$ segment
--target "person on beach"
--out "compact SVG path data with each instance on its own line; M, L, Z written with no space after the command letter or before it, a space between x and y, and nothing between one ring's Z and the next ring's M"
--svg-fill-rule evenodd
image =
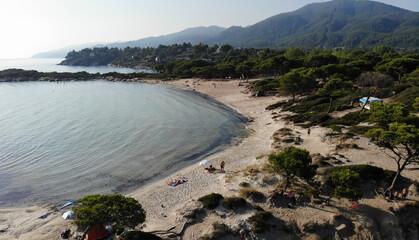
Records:
M223 161L221 161L220 166L221 171L224 171L225 162Z
M358 204L359 206L358 202L354 202L353 206L353 210L357 211L358 209Z
M402 191L402 200L406 199L407 195L407 191L408 193L407 188L404 188Z
M394 194L394 198L395 200L399 200L399 194L397 190Z
M307 134L310 135L311 131L310 127L309 129L308 127Z

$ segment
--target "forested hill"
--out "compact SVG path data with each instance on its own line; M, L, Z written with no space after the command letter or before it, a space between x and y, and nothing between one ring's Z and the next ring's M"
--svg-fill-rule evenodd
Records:
M371 47L382 45L404 48L419 48L419 13L372 1L334 0L334 1L310 4L296 11L277 15L245 28L239 27L232 27L224 31L211 40L210 44L230 44L234 46L249 47L322 47L330 48L337 47L355 48L360 47Z

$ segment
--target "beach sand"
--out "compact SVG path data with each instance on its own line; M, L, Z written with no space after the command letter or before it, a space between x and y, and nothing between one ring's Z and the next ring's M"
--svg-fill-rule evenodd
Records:
M250 134L241 142L227 149L208 158L210 163L203 166L196 164L180 171L166 178L151 184L129 195L137 199L146 211L147 215L145 231L151 231L161 233L182 233L185 239L197 239L204 234L211 231L210 219L206 218L204 223L195 225L185 229L188 223L184 216L199 205L198 198L211 193L219 193L225 196L237 195L239 188L240 178L228 181L231 176L236 176L235 172L252 165L263 165L267 157L257 157L274 152L272 135L277 130L283 127L291 128L295 134L301 137L302 141L298 147L307 149L313 154L318 153L322 155L334 155L345 164L355 164L366 163L389 169L395 169L395 162L376 146L369 143L368 139L360 137L354 141L362 148L336 152L334 142L336 141L325 136L329 129L317 127L312 128L309 136L306 129L272 118L272 111L264 110L267 106L280 100L280 97L251 97L247 91L246 84L239 86L239 80L223 81L207 81L195 79L186 79L161 83L191 90L208 95L229 106L251 120L247 127ZM0 210L0 239L60 239L60 232L67 227L75 231L76 226L60 217L63 211L52 210L45 207L35 207L24 209L6 209ZM336 214L336 210L330 209L330 211L318 210L311 207L302 207L295 210L287 209L274 213L282 219L291 221L296 219L319 222L326 221ZM221 161L225 162L225 173L210 174L203 171L210 164L218 168ZM249 212L230 220L229 225L237 225L241 223L253 213ZM419 181L418 172L410 169L404 171L402 175ZM174 179L187 179L187 182L175 187L171 187L166 183ZM53 213L45 219L39 219L39 217L48 212ZM215 214L212 221L224 218ZM244 180L251 182L251 178L243 176ZM371 200L365 199L365 203ZM375 201L379 206L380 202Z

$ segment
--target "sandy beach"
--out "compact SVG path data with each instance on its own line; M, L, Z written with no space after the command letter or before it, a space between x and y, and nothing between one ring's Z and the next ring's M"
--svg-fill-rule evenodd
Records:
M208 158L211 164L218 168L221 161L225 162L225 173L210 174L203 171L204 166L196 164L165 178L128 195L135 198L141 203L147 214L144 231L169 234L182 234L184 239L197 239L203 235L211 232L211 225L207 223L226 219L222 212L217 212L205 219L205 223L196 224L187 228L188 222L184 216L199 205L198 198L211 193L219 193L225 196L237 195L240 188L239 183L245 181L252 183L257 188L263 188L267 191L274 186L265 186L257 177L237 175L237 172L249 166L266 164L266 155L276 151L272 146L274 132L283 127L291 128L296 136L300 137L302 141L298 147L309 150L311 154L333 155L344 164L371 164L387 169L395 169L395 163L378 147L370 143L367 138L359 137L353 141L361 148L357 149L342 150L337 153L335 149L334 140L325 135L331 130L318 127L311 128L311 133L307 135L307 130L273 117L273 113L281 115L279 110L269 111L264 109L269 105L282 99L274 96L254 98L248 93L245 84L239 84L239 80L223 81L207 81L195 79L187 79L161 83L195 91L209 96L227 105L248 118L250 122L247 127L250 134L242 141L227 149ZM0 209L0 239L60 239L60 232L66 228L70 228L73 232L77 228L72 222L61 218L62 211L46 207L39 206L25 209ZM333 215L337 213L337 209L318 209L307 206L292 210L286 209L280 212L273 210L275 215L284 220L297 221L302 225L307 221L328 222ZM245 212L230 219L228 223L232 228L243 223L253 212ZM414 169L407 169L401 174L406 177L419 180L419 174ZM185 183L175 187L171 187L166 183L174 179L188 179ZM379 205L383 202L366 199L359 202L366 204ZM47 213L52 213L47 218L43 219L38 218ZM266 235L266 239L275 239Z

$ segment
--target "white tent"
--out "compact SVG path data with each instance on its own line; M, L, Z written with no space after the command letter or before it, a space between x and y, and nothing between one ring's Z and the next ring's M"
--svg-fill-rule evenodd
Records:
M204 165L210 162L210 160L209 160L205 159L207 160L203 160L198 164L200 165Z
M62 217L67 220L67 219L71 219L71 218L75 217L76 214L72 211L68 211L64 213L63 213Z

